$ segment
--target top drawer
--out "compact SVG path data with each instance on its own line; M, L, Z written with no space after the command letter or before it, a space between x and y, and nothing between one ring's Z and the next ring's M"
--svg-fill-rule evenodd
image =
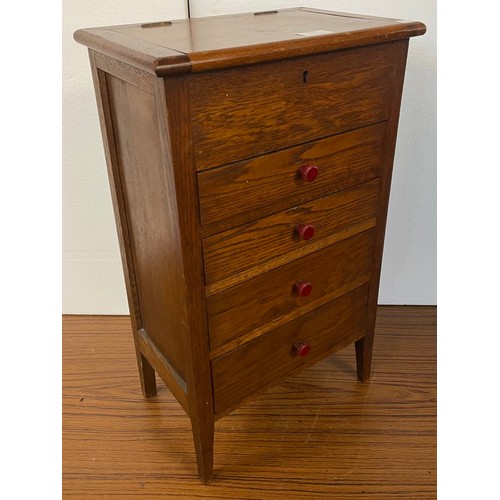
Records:
M197 169L201 170L327 136L343 131L382 121L387 118L391 95L392 81L395 75L398 50L397 42L393 42L281 61L215 71L193 75L190 81L191 114L194 151Z

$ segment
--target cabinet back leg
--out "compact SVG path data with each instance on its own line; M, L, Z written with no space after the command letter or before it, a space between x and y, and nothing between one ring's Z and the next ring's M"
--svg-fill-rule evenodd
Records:
M373 342L373 335L368 337L366 336L359 340L355 342L356 359L357 367L357 376L359 380L364 382L368 380L370 376L372 356Z
M143 394L146 398L154 396L157 394L157 390L155 372L152 366L140 352L137 352L137 359L141 386Z

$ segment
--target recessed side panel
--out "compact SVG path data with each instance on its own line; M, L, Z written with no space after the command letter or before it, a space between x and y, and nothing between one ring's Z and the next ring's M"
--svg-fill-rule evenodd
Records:
M172 242L177 240L171 237L177 230L175 220L172 216L168 199L167 186L163 163L155 101L153 95L139 88L108 74L107 81L114 133L128 227L130 232L131 248L140 306L142 327L164 356L181 376L185 378L185 339L178 333L184 330L180 325L183 306L181 302L182 294L176 293L175 287L181 287L179 249Z

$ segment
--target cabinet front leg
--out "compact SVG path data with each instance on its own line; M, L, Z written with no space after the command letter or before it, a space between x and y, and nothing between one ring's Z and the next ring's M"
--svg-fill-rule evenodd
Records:
M357 367L357 376L359 380L364 382L368 380L370 376L372 356L373 344L373 335L369 335L362 338L355 342L356 359Z
M212 480L213 476L213 459L214 437L214 421L212 415L205 415L205 418L192 418L192 429L199 477L202 482L206 484Z

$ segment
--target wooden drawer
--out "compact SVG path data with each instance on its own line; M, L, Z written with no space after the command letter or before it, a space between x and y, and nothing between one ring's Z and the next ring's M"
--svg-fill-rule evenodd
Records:
M373 229L354 236L282 266L208 298L207 303L211 352L214 357L266 332L331 300L335 297L368 281L370 274L375 233ZM302 288L296 284L302 281Z
M364 336L368 289L368 285L363 285L320 307L259 337L212 361L212 370L216 415L232 408L251 395L283 377L312 364L334 351L341 349ZM292 354L294 345L300 342L310 345L310 353L304 357Z
M287 9L280 11L78 30L74 38L88 46L124 268L142 392L147 397L157 393L157 375L166 383L191 420L199 475L204 484L212 480L215 420L267 386L357 340L356 351L357 377L364 382L370 375L379 276L408 38L426 32L421 23L304 9ZM319 177L305 184L296 174L300 166L319 166ZM312 296L293 297L292 290L297 280L313 282Z
M194 75L190 81L191 115L196 169L202 170L238 160L289 147L294 145L385 120L390 113L389 106L394 78L399 59L399 47L394 42L269 63L265 63L210 72Z
M207 285L207 294L210 295L237 283L324 247L375 226L380 183L377 179L369 182L253 222L215 235L203 240L203 248L205 267L205 281ZM297 228L301 223L314 226L314 236L308 240L299 239Z
M376 124L252 159L200 173L198 179L201 219L205 235L213 234L291 207L373 179L379 176L384 154L385 122ZM302 177L299 170L311 165L317 167L318 175L312 182Z

